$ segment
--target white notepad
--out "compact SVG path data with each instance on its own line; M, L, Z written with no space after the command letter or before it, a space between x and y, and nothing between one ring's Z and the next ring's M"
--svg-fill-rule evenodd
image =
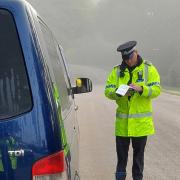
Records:
M121 85L120 86L116 91L116 93L122 96L123 96L127 93L129 89L131 89L133 88L127 85L123 84Z

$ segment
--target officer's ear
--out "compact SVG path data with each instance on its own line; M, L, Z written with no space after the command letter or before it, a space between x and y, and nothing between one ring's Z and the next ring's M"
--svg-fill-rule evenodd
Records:
M138 52L135 48L134 52L137 54L138 54Z
M135 55L136 59L138 55L138 51L135 49L134 51Z

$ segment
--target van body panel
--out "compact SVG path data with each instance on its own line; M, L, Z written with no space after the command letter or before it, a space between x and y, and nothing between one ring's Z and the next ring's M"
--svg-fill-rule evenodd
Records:
M11 53L14 52L12 39L8 39L7 43L10 43L9 52L5 49L6 53L3 53L0 49L0 103L7 101L7 104L0 107L0 179L7 180L28 180L32 179L32 166L40 160L63 150L65 157L66 170L61 174L56 174L47 178L51 179L59 177L60 180L70 180L79 179L78 170L78 161L79 129L76 114L73 90L64 57L62 48L58 43L50 30L30 4L22 0L0 0L0 21L7 16L11 21L12 28L7 28L6 32L0 30L0 38L8 37L13 28L13 35L16 40L15 50L18 46L19 57ZM24 105L15 105L24 98L23 103L29 102L29 107L22 111L18 111ZM11 114L8 114L4 109L9 107ZM25 86L20 87L21 81L25 82ZM5 46L0 41L1 49ZM24 74L18 70L23 69ZM18 101L13 100L18 96ZM9 106L8 101L13 103ZM11 99L8 98L8 94L10 94ZM11 108L16 110L11 112ZM21 91L26 93L19 94ZM3 43L6 44L6 38ZM86 92L83 89L82 93ZM12 71L14 73L7 73ZM1 58L2 54L4 59Z
M22 1L5 0L0 2L0 9L6 10L11 14L16 26L18 36L21 47L27 74L32 97L32 109L28 112L11 118L0 120L0 152L1 162L0 179L9 180L21 180L25 179L28 180L32 179L31 170L34 163L41 158L54 153L63 149L61 138L61 130L58 118L57 108L54 99L51 83L46 73L40 52L41 50L37 42L37 38L30 22L28 11L27 4ZM71 161L68 159L69 165Z
M63 87L67 86L67 88L71 89L71 84L69 80L69 76L67 71L66 70L65 60L63 54L62 50L59 46L51 32L43 21L39 18L38 14L37 14L33 12L31 15L33 20L32 24L34 24L35 32L38 39L37 38L37 43L41 44L40 50L41 50L44 61L44 67L48 66L49 60L47 59L54 59L49 56L49 52L52 49L48 50L46 44L52 43L52 44L48 46L54 46L54 55L57 57L53 57L58 61L51 61L48 68L48 72L50 76L51 82L55 86L60 89L61 93L60 92L61 96L66 96L66 98L62 98L60 104L61 109L60 112L63 125L65 130L65 134L68 146L68 152L66 158L68 173L69 178L73 178L77 173L78 169L78 150L79 138L78 133L79 133L74 101L72 93L68 94L67 89L65 88L60 87L58 81L57 83L57 79L62 78L61 75L66 79L64 83L65 83ZM56 73L49 73L49 71L52 72L53 67L57 67L56 66L60 68L53 71ZM59 109L59 106L57 105L56 109ZM48 41L46 38L50 39L51 38L52 39ZM66 105L64 105L64 101L66 101ZM55 64L59 62L59 65ZM61 71L65 72L63 73L63 75Z

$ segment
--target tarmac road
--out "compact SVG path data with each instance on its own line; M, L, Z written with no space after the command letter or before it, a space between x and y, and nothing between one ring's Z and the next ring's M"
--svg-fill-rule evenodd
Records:
M88 94L76 95L76 103L79 107L78 114L80 130L80 171L82 180L113 180L116 163L115 141L114 134L114 124L115 110L116 106L114 102L104 97L103 91L103 86L95 86L93 92ZM145 159L144 180L180 180L180 119L179 115L180 103L180 96L173 95L162 93L154 102L154 121L156 128L156 135L149 137L146 148ZM131 180L132 148L130 148L128 165L127 169L128 175L127 180Z

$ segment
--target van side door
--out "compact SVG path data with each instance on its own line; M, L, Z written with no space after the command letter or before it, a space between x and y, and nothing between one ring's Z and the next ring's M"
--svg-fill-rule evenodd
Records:
M63 137L64 145L64 149L66 157L67 163L69 166L69 174L71 174L71 178L73 179L78 168L78 150L77 152L78 146L78 142L76 130L76 115L74 102L73 97L71 90L71 85L69 81L69 78L67 74L65 65L64 64L58 44L54 37L52 33L49 29L41 19L39 19L39 25L41 30L44 43L43 43L46 48L47 53L48 55L46 60L47 60L48 67L51 69L50 72L53 80L54 78L53 86L55 87L57 96L60 96L56 99L58 99L57 106L61 105L60 106L60 109L58 106L57 108L61 117L59 118L61 129L61 136Z

